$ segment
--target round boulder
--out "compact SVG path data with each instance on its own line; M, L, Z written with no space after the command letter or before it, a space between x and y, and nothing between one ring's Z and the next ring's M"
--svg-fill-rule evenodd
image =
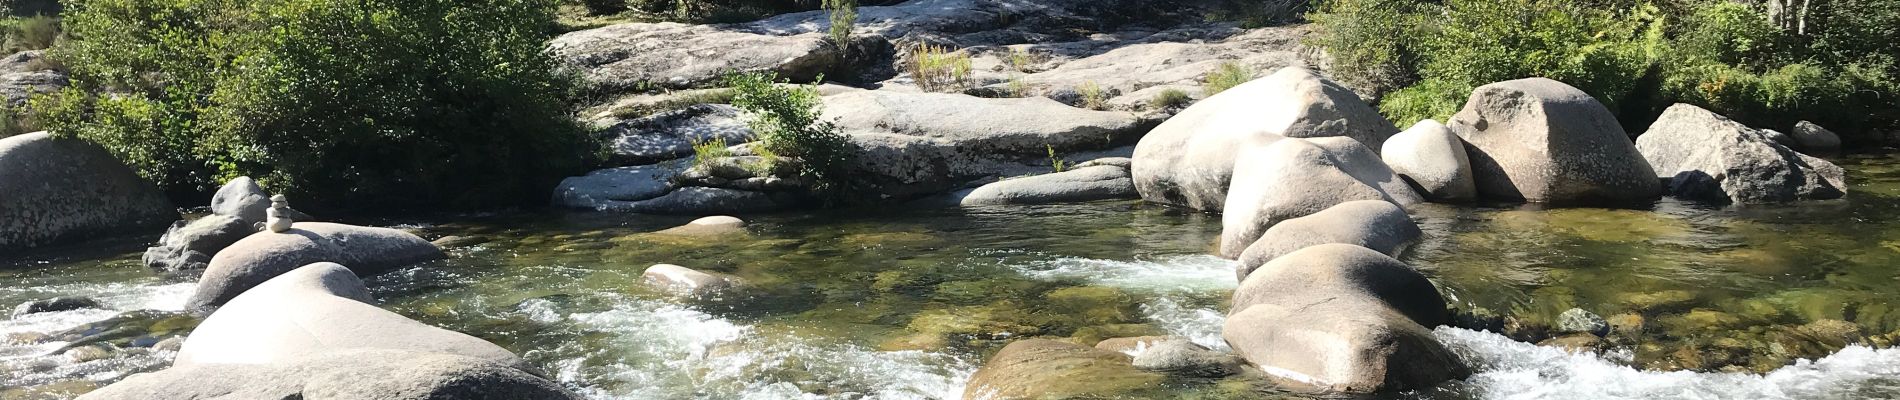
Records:
M717 275L711 274L672 264L657 264L650 267L643 272L643 278L646 283L667 291L682 295L697 296L712 294L729 288L733 285L731 280Z
M1055 173L1004 180L980 186L962 195L958 202L961 206L1029 204L1041 204L1134 198L1138 197L1129 174L1127 168L1111 165L1098 165Z
M705 236L744 233L745 222L737 217L727 216L709 216L696 219L684 225L656 232L660 234L695 236Z
M1837 151L1841 148L1842 140L1838 135L1830 130L1808 121L1799 121L1794 125L1792 137L1799 145L1802 150L1825 153Z
M1304 68L1287 66L1269 76L1239 85L1196 103L1161 124L1141 139L1134 151L1131 173L1138 192L1147 201L1209 211L1223 211L1238 159L1245 159L1240 153L1256 143L1265 143L1285 137L1304 138L1338 136L1349 137L1373 148L1379 148L1398 129L1351 91Z
M1426 198L1433 201L1458 202L1474 200L1477 196L1470 163L1465 151L1463 142L1458 136L1436 120L1427 119L1388 139L1381 149L1382 158L1391 168Z
M92 298L82 297L70 297L63 296L26 302L20 304L13 309L12 316L16 318L29 314L51 312L66 311L100 307L100 303Z
M1304 292L1297 296L1289 296L1285 302L1253 305L1224 321L1222 336L1241 357L1269 373L1269 379L1285 389L1333 394L1361 394L1426 389L1448 380L1462 379L1470 374L1469 368L1425 328L1381 303L1352 294L1333 294L1322 292Z
M100 146L77 139L55 138L44 131L0 138L0 193L5 193L0 199L0 251L21 249L80 241L105 236L153 232L180 218L179 214L155 185L144 180Z
M1219 256L1231 259L1237 258L1269 228L1283 221L1313 214L1342 203L1359 200L1376 200L1411 206L1423 200L1386 166L1372 150L1350 138L1331 137L1307 139L1288 138L1244 151L1235 165L1234 178L1226 200L1227 208L1222 217L1222 231Z
M1564 204L1625 203L1652 200L1662 192L1654 171L1607 108L1582 91L1558 81L1542 78L1529 78L1486 85L1475 89L1463 109L1450 120L1448 127L1465 141L1479 195L1495 199Z
M1130 396L1144 390L1155 389L1167 378L1164 374L1136 370L1129 355L1059 341L1044 339L1027 339L1011 343L1000 350L970 378L964 392L964 400L1046 399L1063 398L1145 398L1141 396Z
M1720 203L1754 204L1840 198L1845 194L1845 170L1827 161L1799 153L1769 139L1765 134L1707 110L1687 104L1678 104L1669 108L1637 141L1637 148L1663 179L1670 179L1669 192L1679 198Z
M273 364L202 364L180 365L156 372L137 374L117 383L83 395L79 399L98 400L195 399L332 399L438 400L443 399L488 400L581 400L558 384L523 370L487 359L450 354L384 349L356 349L324 353Z
M1320 244L1339 243L1364 247L1395 257L1408 245L1422 236L1422 229L1399 207L1389 202L1378 200L1361 200L1342 203L1315 214L1288 220L1270 228L1240 255L1236 273L1239 279L1244 281L1249 273L1270 261L1295 251Z
M258 231L257 221L248 221L236 216L212 214L187 223L179 221L162 236L156 246L148 248L143 255L143 261L146 266L161 271L194 271L206 269L214 254Z
M254 223L266 222L266 211L270 206L270 195L266 192L250 177L239 177L227 182L216 192L212 198L210 208L214 214L235 217Z
M1431 327L1450 324L1450 314L1443 298L1429 280L1409 266L1395 259L1364 247L1345 244L1320 244L1291 253L1267 263L1249 274L1236 290L1232 300L1232 310L1238 312L1259 304L1285 304L1321 302L1333 297L1360 299L1384 304L1420 325Z
M331 262L347 265L353 272L364 276L377 274L405 266L446 257L440 248L417 236L400 230L316 222L301 222L285 233L263 232L253 234L222 250L213 257L186 306L189 310L206 311L216 308L247 290L291 270L314 263Z

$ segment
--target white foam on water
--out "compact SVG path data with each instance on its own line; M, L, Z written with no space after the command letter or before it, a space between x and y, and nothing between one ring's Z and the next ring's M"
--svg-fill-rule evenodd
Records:
M1235 288L1237 284L1232 261L1209 255L1171 255L1152 260L1121 261L1071 257L1017 266L1022 272L1031 277L1041 279L1081 279L1098 284L1123 288L1152 290L1162 292L1202 292Z
M1216 350L1226 351L1230 348L1220 334L1225 317L1218 309L1184 306L1179 299L1160 297L1142 305L1141 309L1147 317L1148 321L1168 331L1173 335L1185 337L1197 344Z
M134 283L82 283L35 287L18 287L9 289L8 298L48 298L58 296L83 296L99 301L104 309L85 309L36 313L0 320L0 339L10 335L51 334L113 317L124 311L147 309L179 311L195 287L194 283L150 284ZM122 349L105 358L78 363L64 355L50 353L64 346L67 342L25 343L0 340L0 387L41 385L64 380L80 379L101 382L115 381L132 372L146 370L168 364L175 354L171 352L156 352L145 349Z
M558 379L581 387L580 393L591 399L960 399L964 383L975 368L972 363L950 355L918 351L879 351L852 344L802 338L795 334L763 336L754 328L673 303L624 298L612 309L594 313L574 313L561 318L551 304L530 304L524 311L537 321L571 324L585 332L605 334L601 341L563 344L564 350L581 354L554 363Z
M1514 341L1497 334L1440 326L1433 332L1438 338L1467 360L1477 372L1463 383L1454 384L1454 390L1485 399L1843 399L1900 398L1900 349L1877 350L1859 346L1851 346L1819 360L1804 360L1766 374L1675 372L1645 371L1619 364L1592 354L1572 354L1559 349Z

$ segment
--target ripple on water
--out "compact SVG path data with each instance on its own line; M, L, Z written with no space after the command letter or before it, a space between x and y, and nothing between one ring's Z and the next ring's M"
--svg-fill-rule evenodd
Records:
M67 342L23 343L4 340L7 335L34 333L43 334L56 332L107 319L129 310L148 309L178 311L195 286L190 283L164 284L120 283L75 283L70 284L34 287L0 287L0 299L34 299L58 296L83 296L98 300L105 309L86 309L38 313L0 320L0 387L22 387L43 385L65 381L90 381L101 385L117 381L132 373L147 371L168 365L175 354L171 352L129 349L112 352L109 357L80 361L55 352ZM7 397L5 392L0 391L0 398Z
M1069 257L1023 264L1015 267L1026 275L1038 279L1077 279L1101 285L1132 289L1142 289L1160 292L1208 292L1235 288L1237 284L1232 261L1209 255L1168 255L1152 260L1124 261Z
M919 351L882 351L795 334L761 333L762 329L721 318L678 304L634 298L616 298L613 308L599 312L562 314L551 301L532 300L522 308L529 318L542 323L570 325L602 341L565 343L547 353L531 351L529 357L553 356L557 379L579 387L580 394L596 399L694 398L711 399L957 399L975 364L951 355Z

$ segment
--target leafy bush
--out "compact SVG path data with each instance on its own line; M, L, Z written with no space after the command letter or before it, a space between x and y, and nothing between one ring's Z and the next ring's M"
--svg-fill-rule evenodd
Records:
M555 4L547 0L85 0L72 4L65 20L72 38L54 52L71 70L74 86L56 95L35 100L52 131L101 143L148 178L173 189L207 190L226 178L250 174L269 186L320 205L389 208L431 206L480 207L542 201L557 179L581 171L600 150L569 114L566 97L574 79L555 73L557 64L543 49Z
M1203 87L1203 95L1211 96L1254 79L1255 72L1249 68L1240 64L1231 62L1226 62L1219 65L1204 78Z
M1150 100L1149 106L1153 109L1167 109L1187 106L1192 100L1187 92L1177 89L1166 89L1161 92L1156 94L1154 98Z
M36 16L32 17L7 19L4 26L5 36L4 46L7 53L16 53L21 51L46 49L53 46L61 34L60 23L57 18L45 16Z
M1775 25L1758 6L1720 0L1642 1L1612 0L1444 0L1332 0L1307 17L1317 23L1317 37L1311 41L1334 59L1330 71L1343 81L1382 95L1380 110L1396 123L1407 124L1423 118L1445 118L1460 108L1471 87L1524 77L1549 77L1572 85L1604 102L1632 131L1643 129L1667 106L1680 101L1703 106L1750 124L1785 127L1800 119L1814 120L1837 130L1865 128L1870 120L1892 119L1896 97L1895 41L1870 39L1895 37L1900 21L1900 6L1893 2L1840 1L1809 15L1809 34L1799 34Z
M795 158L800 176L808 179L815 194L838 201L852 185L849 170L856 153L847 139L832 122L821 120L822 104L815 85L795 85L779 81L772 73L750 73L727 76L726 84L734 90L733 105L747 112L749 125L760 139L762 154L772 154L768 159Z
M34 116L20 108L0 106L0 138L39 131L38 122Z
M1082 108L1094 110L1102 110L1106 108L1107 95L1102 87L1094 81L1086 81L1077 87L1076 90L1080 98Z
M828 12L828 20L829 24L828 33L830 39L836 46L843 48L848 46L852 32L858 16L856 9L856 0L823 0L823 6Z
M967 80L972 71L972 62L969 55L961 50L952 51L945 47L924 44L914 48L911 54L911 61L908 65L910 74L917 85L925 90L940 90L949 88L956 84L961 84Z

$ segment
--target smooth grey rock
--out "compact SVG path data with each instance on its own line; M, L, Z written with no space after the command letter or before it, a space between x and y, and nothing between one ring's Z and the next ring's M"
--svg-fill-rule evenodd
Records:
M1226 209L1222 216L1222 233L1219 255L1231 259L1237 258L1269 228L1283 221L1313 214L1342 203L1358 200L1377 200L1408 206L1422 201L1409 185L1396 176L1371 150L1351 138L1339 137L1324 137L1307 139L1289 138L1239 152L1231 187L1227 190Z
M155 185L142 179L101 147L78 139L55 139L44 131L0 138L0 202L0 252L74 242L106 236L154 232L179 219L179 215Z
M1779 131L1771 129L1759 129L1758 132L1762 134L1766 139L1790 148L1798 148L1800 143L1788 135Z
M266 218L266 211L270 206L270 195L266 192L250 177L239 177L227 182L216 192L212 198L210 208L214 214L232 216L254 223L264 222Z
M1274 259L1311 246L1330 243L1348 244L1367 248L1395 257L1408 245L1422 237L1422 231L1400 206L1381 200L1361 200L1342 203L1313 214L1288 220L1273 226L1246 248L1239 258L1236 273L1241 282L1254 270Z
M528 364L513 353L478 338L424 324L374 306L369 291L355 273L341 265L327 262L312 264L287 272L237 296L203 321L186 339L174 362L175 366L214 364L277 364L336 351L358 349L397 350L449 354L476 358L516 368L527 368Z
M834 120L846 134L873 133L893 134L945 140L959 152L986 155L1045 155L1049 148L1061 151L1083 148L1105 148L1141 135L1144 125L1133 114L1073 108L1045 98L985 98L956 94L859 90L824 97L825 120Z
M25 107L32 96L43 93L56 92L68 86L70 82L66 73L54 70L39 70L41 71L19 72L0 74L0 99L4 99L9 107Z
M1456 202L1476 200L1477 192L1472 176L1471 165L1462 140L1438 121L1426 119L1387 140L1380 151L1383 159L1393 171L1405 179L1425 198L1433 201Z
M1373 393L1428 388L1446 380L1461 379L1471 373L1467 366L1431 334L1429 327L1445 324L1450 320L1444 301L1430 281L1405 264L1372 250L1347 244L1320 244L1275 259L1248 276L1234 294L1232 310L1222 327L1222 336L1238 355L1264 370L1279 371L1269 378L1289 389L1335 393Z
M1132 167L1132 159L1128 157L1102 157L1076 164L1070 167L1072 169L1079 169L1100 166L1112 166L1119 167L1123 169L1128 169Z
M49 312L67 311L90 308L100 308L100 303L95 299L84 297L73 297L62 296L25 302L15 307L11 315L16 318L29 314Z
M212 214L189 222L179 221L162 236L156 245L147 249L141 259L146 266L161 271L195 271L207 268L212 255L258 231L256 223L227 215Z
M1166 380L1165 374L1140 370L1133 366L1131 357L1125 354L1056 340L1033 338L1014 341L1000 349L969 378L964 390L964 400L1007 399L1104 399L1137 398L1131 392L1150 390Z
M704 296L718 293L732 287L733 283L728 279L717 275L711 274L672 264L657 264L650 267L643 272L643 279L646 283L662 290L685 296Z
M820 32L782 36L758 34L715 25L694 25L663 22L659 23L627 23L566 33L550 41L548 47L556 56L578 70L589 83L604 91L627 91L653 87L681 89L712 84L731 72L772 72L781 77L801 82L808 82L838 66L842 54Z
M970 191L958 201L964 206L1022 204L1040 204L1138 198L1126 168L1109 165L1101 165L1060 172L1005 180L981 186Z
M1133 364L1137 369L1197 377L1216 378L1240 373L1243 360L1231 355L1210 350L1186 340L1177 339L1157 343L1133 357Z
M608 145L612 153L612 162L621 165L645 164L693 155L695 144L713 141L721 141L734 145L754 140L754 133L743 118L740 110L730 105L716 104L698 104L681 109L621 122L600 133L611 141Z
M1556 328L1558 334L1583 333L1592 334L1601 337L1607 335L1610 329L1608 322L1600 316L1578 308L1572 308L1561 313L1558 317Z
M1825 153L1837 151L1841 148L1842 140L1837 134L1827 129L1808 121L1798 121L1793 128L1792 136L1802 150Z
M202 312L214 309L256 286L280 275L313 263L330 262L346 265L357 274L367 276L422 262L446 258L441 249L417 236L400 230L316 222L299 222L285 233L259 232L242 239L214 255L186 305L186 309Z
M1239 152L1284 138L1350 137L1372 148L1379 148L1397 129L1355 94L1305 68L1287 67L1269 76L1234 87L1194 104L1161 124L1141 139L1135 150L1131 172L1138 190L1144 199L1158 203L1176 205L1207 211L1222 211L1235 171Z
M1543 78L1529 78L1485 85L1476 89L1462 110L1446 125L1465 141L1479 195L1494 199L1575 205L1647 201L1658 197L1662 190L1655 174L1606 107L1582 91L1560 82Z
M1670 193L1679 198L1724 203L1752 204L1840 198L1846 194L1845 170L1827 161L1804 155L1768 139L1766 135L1718 114L1688 104L1679 104L1668 108L1637 142L1637 148L1663 179L1670 179Z
M274 364L216 364L182 365L151 373L135 374L118 383L81 395L80 400L275 399L336 400L365 399L394 400L577 400L583 398L569 392L560 385L525 371L492 360L449 354L387 349L353 349L330 352Z
M557 186L552 203L562 207L593 209L603 211L615 204L654 199L676 190L676 181L693 164L692 158L655 164L604 169L591 172L583 176L566 178Z

